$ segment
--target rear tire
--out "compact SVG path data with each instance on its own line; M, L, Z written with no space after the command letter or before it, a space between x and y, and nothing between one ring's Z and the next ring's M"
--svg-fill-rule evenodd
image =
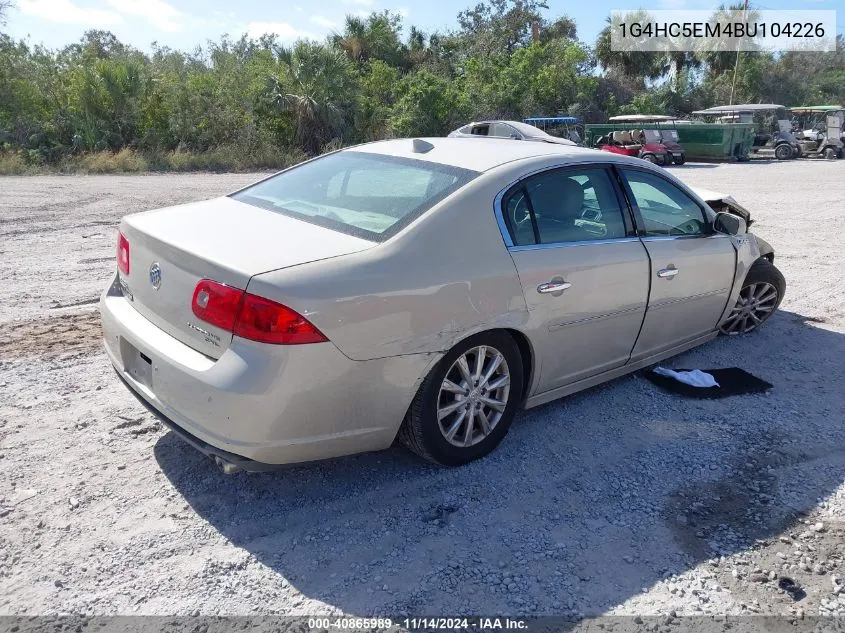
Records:
M837 150L831 147L826 147L824 151L823 155L825 159L830 160L834 160L838 158L838 154Z
M750 333L758 329L778 308L786 291L786 283L782 274L770 261L761 257L752 265L743 282L737 302L729 316L719 328L721 333L727 335L737 335Z
M429 461L446 466L459 466L485 456L495 449L505 436L522 399L523 369L521 354L515 341L507 333L495 331L478 334L459 343L439 361L422 383L409 408L398 434L399 441L416 454ZM477 364L479 354L484 354L481 364ZM486 404L496 402L496 407Z
M653 154L646 154L642 156L642 159L650 163L654 164L658 164L658 162L657 157Z
M787 160L793 158L793 151L791 147L787 144L784 143L776 146L774 154L777 160Z
M681 154L680 157L675 157L674 160L675 164L679 165L683 165L685 162L685 154Z

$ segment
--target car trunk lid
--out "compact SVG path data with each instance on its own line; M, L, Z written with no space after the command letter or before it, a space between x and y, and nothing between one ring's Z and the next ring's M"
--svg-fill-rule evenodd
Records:
M230 344L233 334L196 318L191 307L194 290L201 279L209 279L240 289L246 289L249 279L256 274L356 252L372 247L375 243L224 197L127 216L121 224L121 231L129 241L129 275L119 272L124 293L135 309L157 326L183 343L213 358L218 358Z

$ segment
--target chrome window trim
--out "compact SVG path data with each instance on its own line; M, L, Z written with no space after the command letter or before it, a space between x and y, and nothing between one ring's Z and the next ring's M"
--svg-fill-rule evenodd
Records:
M509 248L514 247L513 241L507 226L505 223L502 210L502 201L504 196L510 189L514 185L520 181L519 179L511 183L504 189L498 193L494 200L494 214L502 236L506 246Z
M565 242L545 243L528 245L514 246L509 246L507 251L512 252L530 251L537 250L587 246L594 245L601 245L636 242L640 241L640 238L633 236L628 236L623 238L619 238Z
M719 233L700 233L698 234L681 235L659 236L643 236L639 238L643 242L664 241L669 240L702 239L725 238L729 237L728 235Z
M502 205L503 198L515 185L541 173L565 168L592 167L612 170L621 163L616 161L597 162L593 160L585 160L575 160L565 163L542 167L523 174L506 185L494 198L494 215L504 242L509 251L520 249L534 249L538 247L549 247L570 246L574 245L634 241L639 239L635 236L629 236L607 240L596 240L580 242L535 244L531 245L515 245L504 220ZM620 186L619 183L613 183L615 188ZM637 230L636 223L633 230ZM623 207L622 212L627 212Z

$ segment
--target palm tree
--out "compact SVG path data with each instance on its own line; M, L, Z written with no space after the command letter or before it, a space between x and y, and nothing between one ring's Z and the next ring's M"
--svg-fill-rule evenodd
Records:
M671 79L674 92L679 93L683 91L685 81L688 71L702 67L702 61L695 52L689 51L670 51L664 53L662 58L658 62L661 75L668 75Z
M661 53L642 51L613 51L611 47L611 29L613 22L609 15L606 19L607 26L602 29L597 38L595 48L596 58L605 69L614 69L629 77L635 77L641 79L658 77L663 74L659 63ZM639 14L645 12L637 11L631 16L636 18ZM640 21L645 21L644 15Z
M277 77L271 78L269 87L273 101L292 113L295 125L295 141L305 151L311 154L317 154L327 142L342 135L345 130L349 105L352 100L355 87L354 73L343 51L337 48L312 42L299 41L289 53L289 76L284 80Z
M332 37L333 44L345 52L351 61L358 62L364 62L374 59L380 59L394 66L400 65L406 49L402 44L399 37L399 31L401 27L401 16L385 11L381 13L373 12L369 17L363 18L351 15L346 15L344 33L336 34Z

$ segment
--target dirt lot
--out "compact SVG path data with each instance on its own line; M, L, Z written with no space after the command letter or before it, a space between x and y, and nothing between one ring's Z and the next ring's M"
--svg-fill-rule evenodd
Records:
M675 171L690 184L731 193L754 212L757 232L773 244L789 286L782 309L760 333L739 339L723 338L672 361L673 366L706 367L740 366L776 385L769 395L694 402L666 395L636 374L520 415L496 454L459 470L432 468L399 448L271 474L223 476L206 460L164 429L120 385L100 348L95 300L114 266L115 223L125 213L218 195L255 179L259 175L177 175L1 178L0 191L0 614L445 614L557 614L575 617L602 614L845 614L845 547L845 283L845 161L683 166Z

